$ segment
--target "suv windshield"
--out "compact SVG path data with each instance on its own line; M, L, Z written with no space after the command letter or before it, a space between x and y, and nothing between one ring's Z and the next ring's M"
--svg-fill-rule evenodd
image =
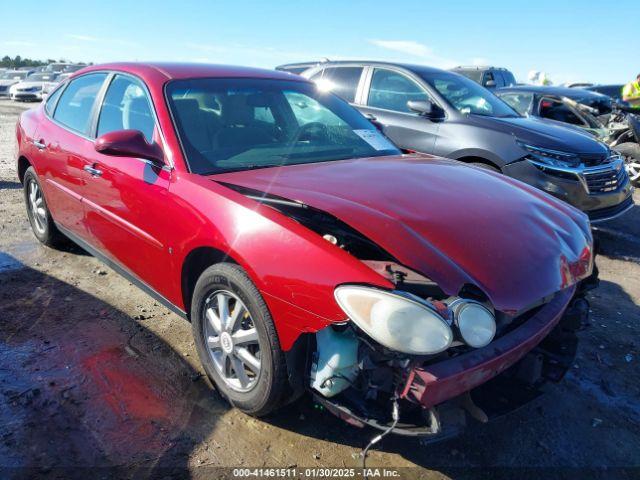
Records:
M463 76L444 72L421 72L420 76L430 85L452 106L462 113L496 117L519 117L518 113L497 97L486 89L475 82Z
M167 99L191 172L209 174L248 169L398 154L399 150L356 110L333 94L320 92L313 84L304 82L256 79L190 79L170 82L167 87Z

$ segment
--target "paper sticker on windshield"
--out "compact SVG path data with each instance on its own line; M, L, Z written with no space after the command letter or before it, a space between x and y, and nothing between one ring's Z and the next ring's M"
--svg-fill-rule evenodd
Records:
M372 130L361 129L352 131L356 134L365 141L372 147L376 150L380 151L383 150L392 150L396 148L388 139L377 130Z

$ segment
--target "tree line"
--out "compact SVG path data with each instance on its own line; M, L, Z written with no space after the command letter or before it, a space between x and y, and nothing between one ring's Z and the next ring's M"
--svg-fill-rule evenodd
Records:
M35 60L28 58L23 58L18 55L12 58L6 54L0 61L0 67L7 68L17 69L21 67L34 66L32 67L42 66L57 62L64 63L74 63L63 59L57 60L53 59L41 60Z

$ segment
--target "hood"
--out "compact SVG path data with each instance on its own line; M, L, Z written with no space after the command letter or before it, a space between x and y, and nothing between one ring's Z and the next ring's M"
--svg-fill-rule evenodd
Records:
M454 161L420 155L404 155L269 168L213 175L212 180L250 188L300 202L332 214L383 248L402 264L431 278L449 295L456 295L465 284L473 284L482 289L497 310L514 313L523 309L588 275L591 268L591 236L586 215L542 192L503 176Z
M476 126L512 135L528 144L539 147L579 154L594 154L607 155L607 148L587 134L564 126L553 124L534 117L523 117L503 118L473 115L469 115L469 121Z

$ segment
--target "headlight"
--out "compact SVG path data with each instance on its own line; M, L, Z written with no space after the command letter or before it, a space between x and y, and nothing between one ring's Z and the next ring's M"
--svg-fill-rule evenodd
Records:
M372 288L357 286L340 286L335 289L335 297L339 305L354 323L375 340L386 347L403 353L419 355L435 354L446 350L450 345L453 339L451 328L437 312L426 305L399 295Z
M457 299L448 306L453 311L455 323L463 340L471 347L478 348L488 345L494 338L496 331L496 324L494 315L486 308L478 303L461 299Z
M518 141L516 142L521 148L525 149L533 160L553 166L562 167L578 167L581 162L580 157L574 153L558 151L529 145L522 142Z

